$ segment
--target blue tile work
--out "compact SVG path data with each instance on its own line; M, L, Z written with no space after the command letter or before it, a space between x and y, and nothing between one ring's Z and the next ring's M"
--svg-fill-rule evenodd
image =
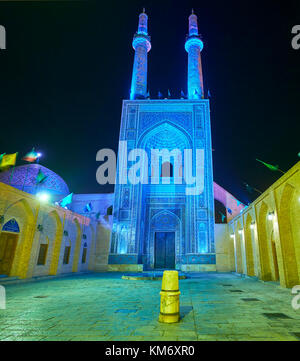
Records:
M162 184L160 178L160 184L142 184L133 185L129 183L115 185L114 216L112 231L109 264L129 264L142 262L145 269L153 269L155 262L155 233L161 231L175 232L175 249L176 267L180 269L180 264L215 264L213 182L209 103L208 99L190 100L167 100L124 100L123 104L120 135L120 141L127 141L127 156L131 149L140 148L147 152L149 160L151 159L151 148L161 149L166 148L170 151L176 148L181 149L204 149L204 191L199 195L186 195L186 184ZM193 156L193 175L196 170L196 164ZM120 158L118 158L117 173L120 167ZM127 163L127 172L130 167ZM148 172L151 173L151 165Z

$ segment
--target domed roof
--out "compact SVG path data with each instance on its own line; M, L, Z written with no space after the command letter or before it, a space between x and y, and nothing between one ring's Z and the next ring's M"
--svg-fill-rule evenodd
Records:
M60 199L69 194L69 189L67 185L61 177L49 169L39 164L35 163L26 165L18 166L13 169L0 173L0 182L4 183L28 193L33 194L42 191L46 191L54 196L55 200ZM36 180L39 170L47 177L41 184L37 184Z

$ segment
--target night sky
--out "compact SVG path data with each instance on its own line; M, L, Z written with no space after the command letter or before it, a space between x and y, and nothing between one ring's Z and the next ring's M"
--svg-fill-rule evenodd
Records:
M300 50L291 49L292 26L300 23L300 0L288 1L146 1L125 0L121 1L86 1L0 2L0 24L5 26L7 33L7 50L0 50L1 81L0 92L0 153L20 152L17 165L25 164L20 158L33 147L44 154L41 164L59 174L68 183L71 193L90 193L113 192L112 186L97 185L95 174L99 165L96 161L96 152L104 147L117 150L122 100L129 97L133 59L132 38L137 28L138 16L144 6L148 15L152 47L148 57L148 85L152 99L156 98L159 89L165 96L169 88L173 98L179 98L181 88L186 92L187 60L184 43L188 28L188 17L192 7L198 16L199 27L204 43L202 58L205 90L209 89L211 94L211 119L213 148L214 180L245 203L257 198L258 194L248 194L243 186L243 181L263 191L280 177L280 173L271 171L254 160L258 158L275 165L286 171L298 161L300 121Z

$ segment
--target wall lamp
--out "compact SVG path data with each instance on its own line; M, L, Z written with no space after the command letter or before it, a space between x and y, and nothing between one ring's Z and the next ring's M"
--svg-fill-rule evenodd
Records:
M241 229L237 232L241 235L243 233L243 229Z
M251 228L253 230L255 227L255 222L251 222L250 226L250 230Z

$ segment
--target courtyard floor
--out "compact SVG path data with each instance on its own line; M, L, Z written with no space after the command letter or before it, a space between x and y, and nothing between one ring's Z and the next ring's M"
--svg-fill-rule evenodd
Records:
M176 324L162 324L158 322L161 281L122 280L119 273L100 273L67 277L33 282L21 283L6 286L7 302L5 311L0 309L0 340L121 340L172 341L191 340L300 340L300 309L297 311L292 308L291 301L294 296L289 289L284 289L273 283L265 283L231 274L210 273L194 274L188 279L180 280L180 303L181 321Z

